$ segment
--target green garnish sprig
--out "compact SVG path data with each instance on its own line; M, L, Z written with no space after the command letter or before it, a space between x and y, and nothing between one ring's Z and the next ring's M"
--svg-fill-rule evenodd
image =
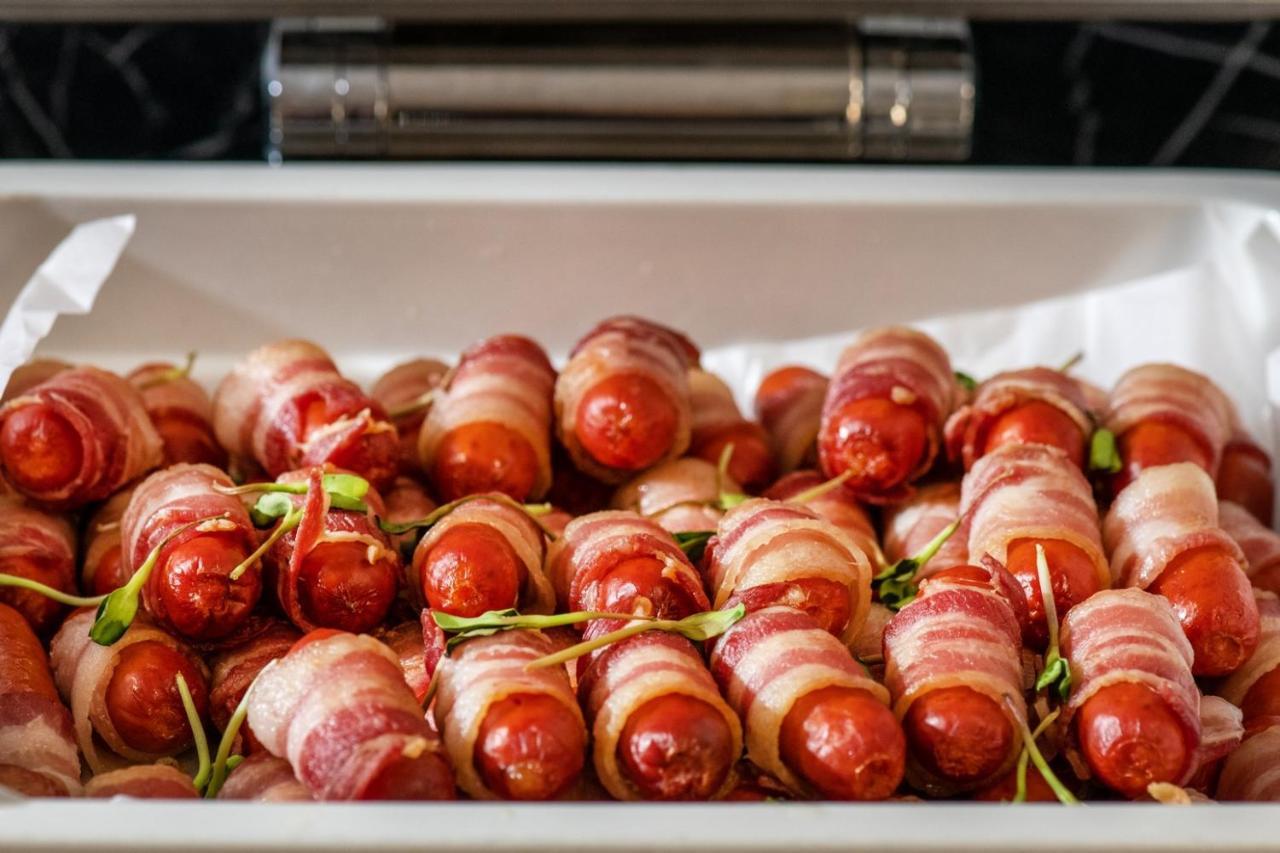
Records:
M549 503L528 504L519 502L502 493L485 493L468 495L440 506L423 518L402 522L393 522L378 518L378 526L386 534L395 536L418 530L428 530L460 507L468 503L480 500L490 500L522 511L534 521L551 542L556 539L556 534L542 523L540 519L553 511L553 506Z
M1021 803L1026 801L1028 760L1035 766L1060 802L1067 805L1078 805L1079 801L1056 776L1036 745L1036 740L1059 716L1061 710L1055 710L1044 717L1034 732L1028 730L1026 724L1017 714L1015 709L1014 717L1022 731L1023 739L1023 749L1019 756L1016 777L1016 789L1013 802ZM1010 697L1005 696L1006 703L1014 710L1014 706Z
M1044 667L1035 685L1037 691L1053 689L1064 703L1069 697L1072 685L1072 678L1068 662L1061 656L1059 644L1059 624L1054 593L1051 584L1051 578L1043 546L1037 542L1036 547L1037 575L1043 598L1048 635L1048 642L1044 662Z
M149 378L137 386L137 390L144 391L170 382L189 377L193 369L197 356L196 351L191 351L187 354L183 365L169 368Z
M446 644L446 653L450 653L458 644L473 638L488 636L504 631L522 629L538 630L579 624L596 619L615 619L626 620L649 617L639 617L628 614L594 611L578 611L560 614L546 615L532 614L524 615L513 608L504 610L488 611L474 617L461 617L435 610L431 611L433 621L449 638Z
M1123 460L1118 450L1116 438L1113 432L1105 428L1097 428L1090 439L1088 465L1088 470L1106 474L1115 474L1121 471L1123 467Z
M914 601L918 591L917 574L937 553L959 527L962 519L958 518L940 531L920 552L912 556L903 558L885 568L873 577L873 585L881 603L896 612Z
M555 653L541 657L526 664L526 670L552 666L564 663L639 634L651 631L659 631L678 634L694 642L700 642L716 637L728 630L746 615L745 604L740 603L731 609L707 611L696 613L679 620L623 617L634 621L625 627L577 644Z
M193 737L198 759L198 770L193 779L193 785L198 793L203 792L209 781L212 769L206 733L184 675L178 672L175 680Z

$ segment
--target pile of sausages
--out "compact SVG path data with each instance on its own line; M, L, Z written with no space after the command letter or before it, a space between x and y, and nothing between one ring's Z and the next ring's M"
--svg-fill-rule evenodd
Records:
M283 340L250 352L209 395L174 364L146 364L127 376L44 359L14 373L0 408L0 572L85 598L122 588L150 558L137 617L110 646L90 637L94 608L66 606L31 586L0 585L0 785L28 796L193 797L191 708L212 744L226 736L238 760L217 797L265 801L355 800L1170 799L1280 800L1280 536L1272 528L1274 486L1269 455L1247 431L1232 401L1205 375L1158 362L1131 368L1109 391L1047 366L1017 369L972 382L927 334L899 326L864 331L843 353L830 377L804 366L780 366L761 381L749 418L686 335L640 317L613 317L586 333L558 371L537 342L511 333L477 341L452 365L422 358L395 366L364 391L315 343ZM563 625L450 636L447 619L513 610L522 615L585 613ZM657 629L606 642L619 628L740 608L741 618L705 642ZM325 483L346 472L369 484L358 503L335 501ZM254 484L286 494L283 520L261 517ZM604 643L561 665L529 664L592 639Z

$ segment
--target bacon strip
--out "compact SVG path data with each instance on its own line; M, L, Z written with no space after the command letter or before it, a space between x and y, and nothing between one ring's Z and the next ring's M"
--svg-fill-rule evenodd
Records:
M297 778L320 800L403 799L453 799L452 780L437 736L431 731L415 698L405 683L396 656L386 646L370 637L321 630L302 639L290 653L262 672L248 700L248 722L254 734L270 753L288 760Z
M1055 407L1072 419L1080 429L1083 441L1093 433L1093 426L1084 392L1075 379L1059 370L1043 367L1033 367L998 374L982 383L978 388L972 402L959 407L947 421L945 431L948 455L952 461L962 461L965 469L969 470L985 451L989 430L1003 414L1028 402L1043 402Z
M1280 726L1273 726L1245 740L1226 760L1219 778L1216 794L1218 800L1226 801L1280 802Z
M628 510L653 520L670 532L714 530L723 514L718 505L720 484L728 492L739 493L742 487L726 475L722 484L718 483L716 465L699 458L685 457L661 464L646 471L619 488L613 497L612 505L615 509Z
M70 714L59 698L44 649L22 616L14 609L0 603L0 786L8 787L28 796L68 796L80 793L80 763Z
M178 768L170 764L157 763L126 767L96 775L85 785L85 796L92 798L105 798L124 797L140 799L198 799L199 795L190 778Z
M72 369L72 364L60 360L39 358L31 360L17 367L12 373L0 399L0 403L4 403L23 394L62 372Z
M164 451L163 464L169 465L180 462L207 463L222 467L226 467L227 455L213 435L213 409L211 400L204 388L186 376L173 376L174 365L167 363L150 363L137 368L125 377L139 392L145 409L162 440ZM177 443L170 438L171 424L176 424L189 437L185 443ZM189 436L199 436L198 445L192 445Z
M71 594L76 594L75 563L76 545L74 533L66 518L24 505L17 500L0 498L0 570L37 581ZM0 601L17 609L27 619L38 634L46 636L55 628L66 607L37 593L19 588L0 588Z
M1237 748L1241 743L1245 733L1240 709L1223 699L1215 696L1202 696L1200 702L1201 738L1195 761L1198 768L1202 768L1225 757Z
M1260 617L1259 643L1255 651L1246 662L1222 681L1216 691L1217 695L1239 708L1242 704L1249 691L1260 678L1280 666L1280 599L1273 593L1255 589L1254 593ZM1245 724L1251 729L1256 729L1261 721L1245 720ZM1280 724L1280 719L1265 721Z
M416 699L421 703L425 698L430 686L430 676L426 670L423 629L419 621L407 621L393 627L379 629L374 635L397 655L406 683L414 693Z
M92 367L79 367L57 373L45 382L10 400L0 410L0 427L9 415L25 406L38 402L50 407L68 422L80 438L82 457L80 470L73 479L60 487L44 491L23 491L31 499L54 509L73 509L107 497L129 481L161 463L162 443L147 414L140 395L126 380L114 374Z
M303 634L288 623L272 618L265 627L245 642L223 650L209 660L212 671L209 695L210 718L219 731L224 731L231 716L258 674L272 661L284 656Z
M1219 501L1218 522L1222 530L1236 542L1244 556L1246 564L1246 572L1256 587L1280 593L1280 534L1260 522L1244 507L1229 501Z
M803 367L785 367L774 371L762 381L755 398L755 415L769 436L780 471L785 474L803 466L816 464L817 460L815 444L819 429L822 410L829 382L825 375Z
M106 706L105 696L121 652L136 643L155 642L190 656L193 661L200 661L185 645L163 630L136 619L117 643L103 647L90 639L89 632L96 614L88 609L77 611L67 619L51 642L51 660L55 681L62 696L69 704L79 746L91 771L96 774L117 768L125 764L151 763L168 755L142 752L129 747L115 729Z
M538 499L550 488L552 479L550 445L552 402L556 373L543 349L531 339L514 335L502 335L483 340L466 350L427 415L419 437L418 456L424 471L431 477L440 445L453 430L466 425L485 422L500 424L513 430L525 440L536 456L538 471L530 493L510 496L517 500Z
M776 606L750 613L715 640L710 662L711 671L725 698L743 722L748 759L778 779L791 791L806 797L812 793L803 781L781 759L779 741L782 724L791 708L805 695L827 687L842 686L865 690L887 705L889 701L888 691L869 677L843 644L819 627L809 615L793 608Z
M455 770L459 787L474 799L500 799L485 783L474 761L476 742L489 708L506 697L518 694L545 695L559 702L585 727L566 670L559 666L526 669L527 663L559 650L562 645L541 631L513 630L470 640L456 648L451 655L438 657L438 670L433 674L439 683L433 710L436 722L443 736L445 749ZM443 647L443 637L436 633L429 644ZM440 630L423 618L429 629ZM429 663L429 671L437 667Z
M443 362L434 359L418 358L399 364L382 374L370 390L370 397L387 412L392 412L401 407L415 404L444 381L449 369ZM390 419L396 428L400 441L402 470L415 470L418 465L417 448L421 426L427 415L431 402L410 412Z
M735 442L738 452L731 460L729 467L745 480L750 479L749 485L753 492L767 484L773 478L774 462L772 458L770 438L761 425L745 418L739 410L732 391L720 377L708 371L695 367L688 371L691 412L691 435L690 454L710 461L718 459L722 447ZM751 443L756 449L744 455L744 443ZM759 459L759 449L768 452L765 459Z
M496 530L506 541L525 567L526 575L518 606L523 614L548 614L555 611L555 592L543 568L546 549L545 539L540 527L526 512L511 505L488 497L481 497L458 506L430 528L416 548L408 569L409 592L416 607L423 606L421 571L432 549L451 529L463 524L480 524Z
M344 457L359 456L356 472L380 486L387 484L397 472L399 447L394 426L387 421L383 410L356 385L341 376L327 352L308 341L286 340L268 344L248 354L219 385L214 394L214 428L219 441L232 455L257 461L272 477L303 466L331 463L353 467L353 461ZM319 426L310 422L318 415L324 420Z
M554 399L557 433L575 466L592 477L607 483L618 483L635 473L615 469L597 462L581 445L576 434L577 409L584 394L602 380L617 374L639 374L651 380L666 392L677 412L675 437L662 462L681 456L690 445L692 419L687 370L698 363L699 353L692 343L678 332L637 317L615 317L602 322L579 341L555 384Z
M151 551L171 536L143 590L143 604L156 624L185 636L203 640L216 639L234 632L245 620L261 594L260 568L252 565L236 582L228 578L229 567L204 567L210 579L218 582L199 589L200 597L175 605L173 599L174 582L169 576L168 554L184 543L203 536L216 536L245 557L257 547L257 533L242 502L236 497L217 492L214 487L231 488L234 482L222 471L208 464L193 465L181 463L154 473L136 487L120 523L122 555L131 574L146 561ZM226 517L204 522L174 536L180 527L216 516Z
M94 595L107 593L126 583L130 574L127 561L123 558L121 522L125 511L132 497L133 491L131 487L114 494L95 511L85 528L85 544L83 561L81 569L81 586L86 594Z
M1078 548L1094 562L1100 588L1111 586L1111 577L1099 533L1098 510L1089 484L1078 467L1060 449L1038 444L1004 445L978 460L963 481L960 510L965 520L956 536L967 535L967 549L971 560L987 555L1006 565L1008 546L1018 539L1048 539L1065 541Z
M868 558L875 568L884 564L884 557L873 525L867 512L848 489L839 486L798 504L812 510L825 519L840 528ZM802 493L821 485L825 482L821 475L815 471L807 470L794 472L781 478L766 491L763 496L772 500L788 502Z
M949 357L933 339L921 332L905 327L885 327L865 332L842 353L828 389L823 408L821 433L839 430L837 419L841 409L854 401L870 398L888 399L917 410L928 426L928 445L915 469L904 482L886 494L860 494L859 498L876 503L897 503L910 495L909 483L930 469L942 443L944 424L956 401L956 384ZM819 442L823 473L829 477L843 473L833 460L824 458Z
M578 694L591 726L594 764L598 778L613 797L619 800L641 800L643 796L626 777L618 762L618 742L630 717L649 701L662 696L679 694L703 701L721 713L733 736L732 755L740 754L742 747L741 725L735 713L723 700L700 654L690 641L678 635L658 632L647 632L596 651L578 660ZM584 637L589 639L622 627L622 623L612 620L595 620L588 627ZM715 798L721 797L734 786L733 774L729 772Z
M884 561L890 565L919 553L950 524L960 517L961 487L960 482L948 481L922 487L904 503L887 511L884 522ZM922 580L945 569L969 563L968 538L966 531L958 530L951 535L934 556L916 574L917 579Z
M277 601L290 620L304 632L323 627L310 619L304 606L304 592L301 588L302 569L307 556L318 546L326 542L354 541L366 546L367 572L388 574L398 581L402 574L402 559L388 536L379 528L376 518L386 513L381 496L371 487L364 499L369 513L331 509L329 497L323 486L324 468L314 467L307 470L287 472L276 479L282 483L309 482L306 494L290 496L294 506L304 509L301 520L295 529L284 534L267 552L266 561L274 577ZM361 618L372 626L380 623L390 605L388 601L380 605L381 612L360 612Z
M987 581L935 578L921 584L917 598L891 619L884 633L885 683L892 697L894 712L901 721L916 700L934 690L963 686L990 697L1005 714L1016 733L1026 725L1026 707L1023 695L1022 628L1011 599L1022 600L1012 577L999 578L1002 567L992 566ZM917 762L909 758L907 774L913 786L939 796L982 787L1007 772L1021 750L1021 737L1017 734L1005 764L990 777L961 789L935 776Z
M1171 607L1163 597L1130 588L1101 591L1072 609L1064 619L1060 641L1062 653L1069 663L1073 687L1066 713L1066 722L1096 693L1109 685L1130 682L1147 686L1163 699L1198 744L1201 736L1200 693L1191 674L1192 650ZM1190 761L1186 776L1177 784L1184 784L1196 770L1196 763Z
M222 788L218 791L217 798L227 800L245 800L261 802L313 801L312 794L303 783L297 780L289 763L285 760L265 752L258 752L248 756L228 777Z
M827 581L844 587L848 594L848 619L842 624L828 627L848 645L856 639L866 619L871 600L871 567L867 555L838 527L805 507L757 498L727 512L706 551L708 588L712 591L713 606L721 608L741 599L750 610L780 604L804 607L806 582Z
M691 603L689 613L704 611L710 607L700 576L668 532L652 521L624 511L604 511L578 517L567 525L563 534L549 549L546 566L555 590L560 611L604 610L599 584L611 570L625 560L646 557L658 558L668 566L664 577ZM689 614L681 612L676 618Z
M1222 457L1223 450L1231 434L1232 405L1224 393L1206 376L1175 365L1158 363L1138 366L1125 373L1117 382L1110 394L1110 409L1104 426L1118 437L1142 421L1161 421L1177 425L1195 438L1210 459L1209 475L1215 476Z
M1103 522L1103 538L1111 557L1111 574L1118 586L1149 587L1175 558L1188 551L1207 546L1219 548L1234 555L1244 568L1244 555L1235 541L1218 526L1218 505L1213 482L1205 472L1191 462L1147 468L1117 496Z

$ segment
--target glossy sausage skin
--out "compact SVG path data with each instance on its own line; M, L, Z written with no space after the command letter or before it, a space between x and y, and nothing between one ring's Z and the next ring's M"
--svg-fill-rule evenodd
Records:
M230 580L231 571L248 556L249 550L240 533L207 532L199 534L164 549L161 564L157 565L148 581L148 606L157 620L161 620L182 636L198 640L224 636L230 626L242 624L260 597L262 580L259 572L248 571L235 581Z
M180 673L184 676L199 714L203 719L208 710L208 685L196 662L188 654L154 641L144 641L128 646L121 652L106 691L105 702L111 722L127 745L139 751L160 754L171 754L182 751L193 743L191 731L176 683L176 675Z
M7 476L20 490L34 494L53 492L74 480L81 470L84 451L79 434L69 422L51 406L41 402L34 402L18 409L7 418L0 433L0 451Z
M503 798L513 800L547 800L561 795L573 784L583 767L586 744L584 730L579 720L556 698L541 694L513 694L491 704L479 729L475 747L475 763L486 786Z
M690 448L690 454L716 465L727 446L733 444L733 451L727 471L731 478L742 485L749 493L755 493L767 486L772 479L774 468L773 455L766 435L758 424L744 420L728 428L717 431L714 435Z
M629 716L617 746L619 762L628 779L647 800L708 800L721 788L738 756L734 754L733 735L721 713L701 699L680 694L668 694L651 699Z
M1131 799L1144 798L1149 782L1180 783L1194 755L1194 747L1178 718L1163 699L1147 686L1132 682L1121 682L1104 687L1086 701L1077 714L1075 724L1080 747L1094 775L1109 788Z
M1155 420L1139 422L1118 437L1117 445L1123 464L1122 470L1113 477L1111 486L1113 495L1117 494L1146 468L1183 462L1190 462L1213 474L1211 470L1212 454L1187 431L1173 424Z
M754 586L733 595L725 605L744 604L749 611L763 608L775 604L783 604L810 614L822 629L838 637L842 635L852 615L849 589L845 584L826 578L802 578L795 580Z
M1010 409L998 417L987 432L983 453L988 453L1004 444L1043 444L1059 448L1064 451L1075 465L1083 467L1086 437L1073 419L1062 410L1048 403L1038 400L1032 400Z
M152 421L163 443L165 464L186 463L198 464L204 463L225 468L228 456L214 438L211 426L196 414L179 410L171 410L151 414Z
M1232 555L1219 548L1210 546L1191 550L1175 557L1148 590L1162 595L1170 602L1194 651L1193 675L1214 676L1229 674L1245 662L1257 647L1260 634L1260 621L1250 582Z
M61 702L50 669L46 652L22 615L16 609L0 604L0 696L31 693L55 702Z
M473 422L460 425L448 433L439 444L430 476L441 500L451 501L467 495L489 492L501 492L521 502L531 497L538 476L539 466L537 454L526 438L517 431L501 423L489 422Z
M959 785L970 784L992 776L1006 764L1015 739L1014 729L1007 716L992 698L964 685L933 690L921 696L912 703L903 721L903 727L912 755L932 774Z
M791 770L810 784L822 797L835 800L882 800L892 795L903 775L906 746L903 732L890 710L865 690L843 686L831 686L810 692L794 704L782 723L779 746L782 759Z
M358 542L322 542L310 550L303 559L298 578L299 601L304 615L313 623L356 633L362 633L376 628L390 607L398 590L396 572L387 569L384 560L372 565L368 558L368 545Z
M1095 565L1078 546L1064 540L1042 539L1018 539L1010 543L1007 550L1007 567L1024 591L1028 607L1029 627L1027 642L1037 650L1043 649L1048 640L1044 600L1040 589L1035 546L1039 544L1043 547L1053 589L1054 601L1059 621L1075 605L1085 600L1100 589Z
M856 492L885 492L909 480L928 448L928 428L923 416L914 409L883 398L863 398L849 403L841 408L820 433L821 455L828 474L835 475L850 469L854 472L846 483Z
M663 618L679 619L697 612L702 608L678 585L668 581L664 574L667 569L662 561L654 557L642 556L619 561L600 581L600 601L604 612L647 615Z
M458 616L471 617L489 611L516 607L525 581L526 567L507 540L498 530L480 523L460 523L446 531L422 558L418 568L422 597L432 609Z
M102 595L107 594L123 585L129 580L130 574L123 561L121 546L117 543L104 553L94 571L91 589L86 592L90 595Z
M620 373L609 376L591 387L581 396L576 413L575 433L583 448L600 464L620 470L637 471L650 467L665 456L675 439L679 420L678 411L661 387L654 380L639 374Z

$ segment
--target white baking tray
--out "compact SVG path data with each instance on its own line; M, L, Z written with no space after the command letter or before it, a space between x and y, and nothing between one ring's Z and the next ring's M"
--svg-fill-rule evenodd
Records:
M1188 271L1217 275L1249 328L1223 330L1218 340L1280 345L1280 178L1250 175L776 167L568 166L80 166L12 164L0 168L0 300L10 301L33 270L75 223L113 214L136 213L138 229L90 316L61 318L41 352L123 369L147 358L201 351L196 377L212 381L240 354L265 340L288 335L310 336L330 348L347 373L364 380L408 353L454 353L481 334L523 330L561 353L595 320L622 311L645 313L688 331L743 385L751 372L738 357L745 341L764 359L797 351L780 344L794 339L841 340L855 327L980 310L982 336L952 331L946 344L964 367L1008 357L1010 341L1026 350L1008 308L1029 302L1103 305L1098 294L1137 285L1174 294ZM0 803L0 850L643 850L877 849L910 850L1074 849L1131 850L1277 849L1280 806L1090 805L1078 811L1054 806L761 804L653 805L274 805L27 801ZM1265 430L1264 358L1216 377L1243 401L1255 430ZM1148 316L1119 317L1139 343L1148 335L1156 359L1163 342ZM1092 368L1104 379L1129 364L1103 365L1095 351Z

